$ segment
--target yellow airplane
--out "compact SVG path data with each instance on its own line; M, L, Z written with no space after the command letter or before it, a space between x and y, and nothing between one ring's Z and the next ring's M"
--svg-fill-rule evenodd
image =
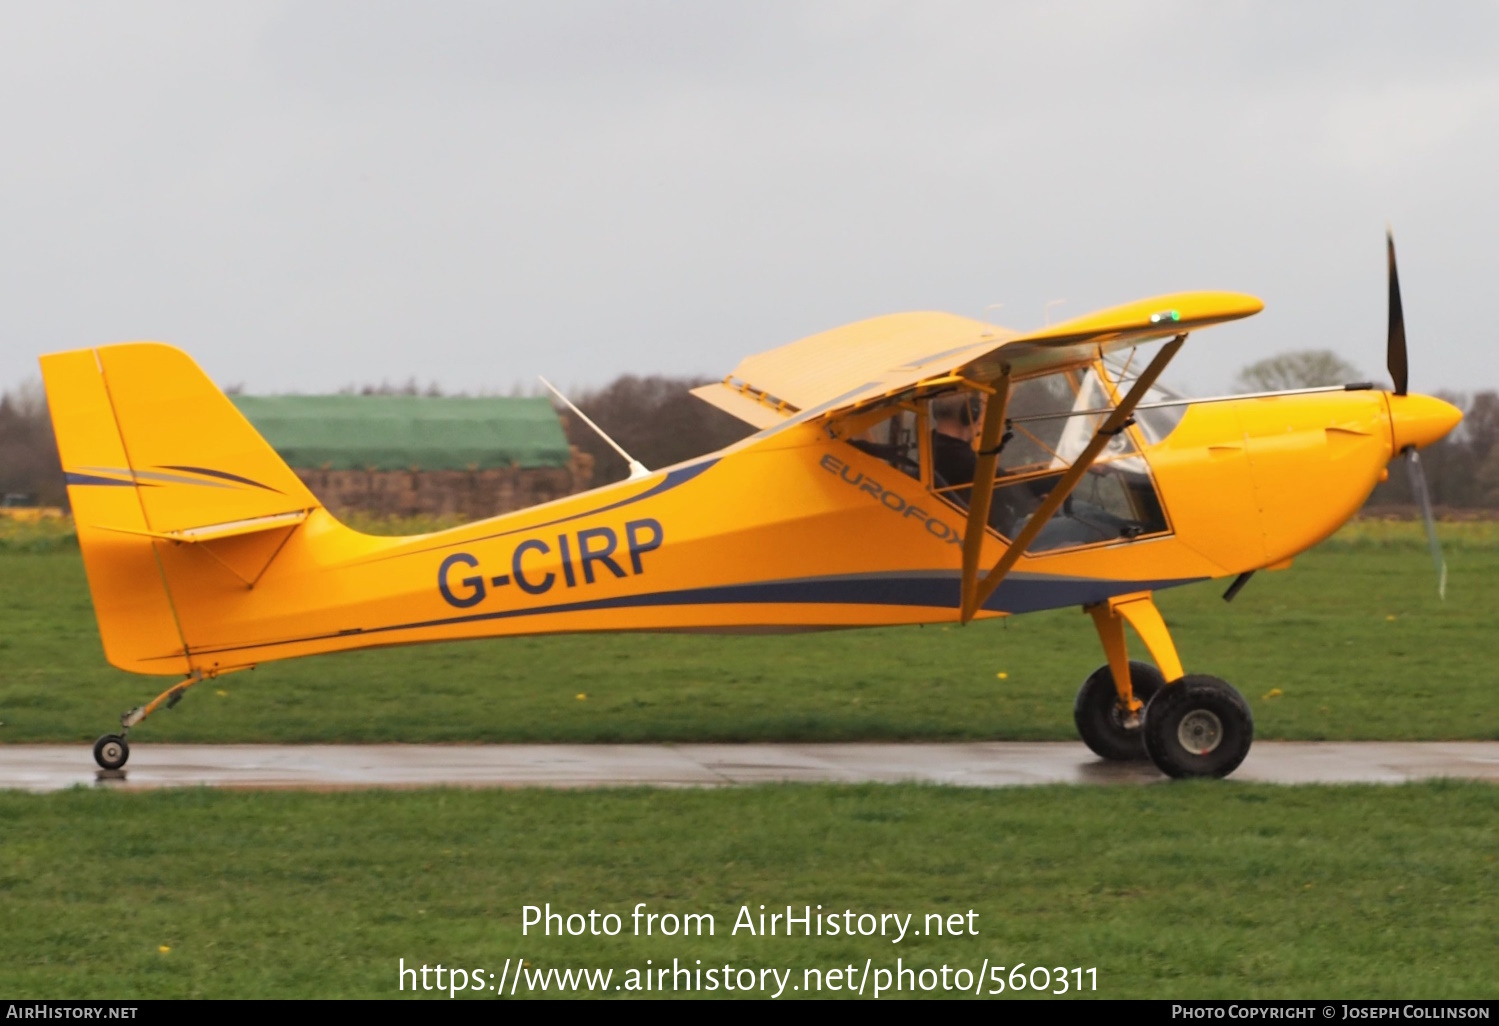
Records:
M1263 304L1248 295L1208 291L1157 296L1024 334L945 313L903 313L855 323L747 358L728 377L695 393L760 430L725 450L553 502L425 536L373 538L340 524L185 353L158 343L109 344L40 358L105 655L116 668L183 678L95 743L95 759L107 770L125 765L129 730L200 681L272 661L357 648L530 634L591 631L772 631L963 622L1073 605L1089 611L1108 660L1078 692L1074 713L1082 739L1104 759L1149 759L1172 777L1225 776L1243 761L1253 736L1251 711L1235 688L1212 676L1186 674L1152 592L1210 578L1237 577L1228 598L1258 569L1276 568L1329 535L1358 510L1395 455L1414 451L1445 436L1462 415L1445 401L1406 393L1404 328L1390 243L1390 392L1369 384L1187 401L1158 387L1157 378L1193 330L1257 313ZM1124 624L1139 634L1155 665L1128 660Z

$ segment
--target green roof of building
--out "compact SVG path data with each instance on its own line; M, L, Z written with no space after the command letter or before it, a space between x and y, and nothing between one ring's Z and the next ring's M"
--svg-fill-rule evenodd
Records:
M236 395L231 400L290 466L303 469L448 470L489 469L518 465L522 467L564 467L570 463L570 449L557 413L546 398L481 398L408 396L404 395L252 396Z

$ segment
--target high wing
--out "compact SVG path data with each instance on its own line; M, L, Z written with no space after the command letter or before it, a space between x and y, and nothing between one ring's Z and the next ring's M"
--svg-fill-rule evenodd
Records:
M1191 292L1162 295L1099 311L1024 335L943 312L897 314L856 323L747 358L723 382L694 390L695 395L763 429L741 446L796 424L842 416L860 409L963 388L991 392L980 429L972 492L963 538L960 619L966 624L1004 579L1115 434L1123 430L1142 397L1194 329L1250 316L1264 307L1256 297L1229 292ZM1012 381L1086 364L1113 350L1169 338L1106 418L988 573L980 577L979 558Z
M1099 311L1026 334L950 314L928 312L895 314L866 320L825 332L744 359L724 381L694 389L692 394L763 430L844 413L908 393L942 391L968 383L989 384L1005 373L1017 379L1086 363L1111 350L1184 334L1196 328L1242 318L1261 311L1263 304L1252 296L1226 292L1183 292L1153 297Z

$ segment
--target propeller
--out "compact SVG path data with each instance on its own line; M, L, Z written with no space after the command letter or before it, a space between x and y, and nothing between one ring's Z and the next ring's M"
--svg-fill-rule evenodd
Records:
M1427 483L1417 450L1413 447L1408 447L1405 451L1405 460L1411 491L1420 506L1433 562L1438 576L1439 597L1444 600L1447 581L1447 569L1437 534Z
M1393 395L1402 396L1408 395L1408 367L1405 328L1392 231L1387 228L1388 302L1387 364L1394 388ZM1439 597L1444 600L1447 580L1447 569L1437 534L1428 485L1418 452L1414 446L1407 446L1403 451L1411 492L1421 511L1430 550L1438 578Z
M1387 366L1394 385L1394 394L1402 396L1408 394L1408 369L1405 330L1392 230L1387 228L1387 255L1389 300L1387 346Z

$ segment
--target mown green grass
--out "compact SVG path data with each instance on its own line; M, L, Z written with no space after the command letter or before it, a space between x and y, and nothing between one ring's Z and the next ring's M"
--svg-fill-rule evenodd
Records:
M525 958L535 967L644 967L644 960L797 969L854 964L979 967L982 963L1096 967L1099 997L1493 997L1494 909L1499 906L1499 788L1476 784L1289 788L1211 782L1140 787L979 790L909 786L786 786L717 791L164 792L132 794L80 790L44 796L0 793L0 992L10 997L397 997L397 961L500 970L506 958ZM788 904L881 913L977 912L977 937L767 938L730 933L738 908ZM711 938L521 936L521 905L626 914L641 900L653 911L714 913L717 933Z
M138 729L139 740L305 742L812 740L919 738L1067 739L1074 736L1070 707L1076 687L1103 660L1089 618L1070 608L971 626L884 629L783 636L581 635L425 646L334 655L274 664L204 685ZM1298 559L1291 571L1260 574L1231 605L1221 602L1222 581L1163 592L1158 597L1189 671L1214 673L1237 685L1250 699L1261 739L1466 739L1499 737L1499 540L1490 524L1443 524L1451 573L1447 601L1439 602L1419 525L1363 523ZM148 700L169 681L116 672L104 663L77 549L64 542L0 553L0 741L84 741L107 730L122 710Z

